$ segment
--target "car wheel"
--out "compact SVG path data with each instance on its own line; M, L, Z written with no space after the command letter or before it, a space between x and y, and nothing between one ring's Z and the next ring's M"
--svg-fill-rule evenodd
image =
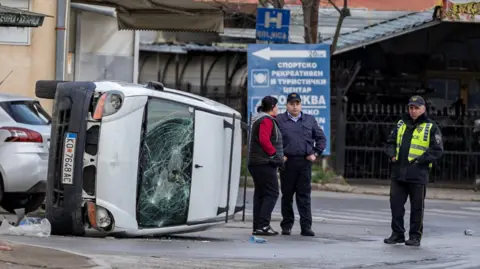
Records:
M27 214L37 210L39 208L40 208L45 199L46 195L45 193L38 193L23 195L25 194L15 194L7 193L3 195L3 198L0 203L0 206L8 212L15 214L14 209L25 208L25 214Z

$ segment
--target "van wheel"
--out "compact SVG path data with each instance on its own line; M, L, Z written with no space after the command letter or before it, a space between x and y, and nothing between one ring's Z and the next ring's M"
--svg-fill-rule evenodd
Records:
M0 203L0 206L8 212L14 214L15 214L14 209L25 208L25 214L33 212L40 208L45 199L46 195L45 193L21 194L5 193Z
M40 80L36 82L35 91L35 93L36 97L40 98L49 99L55 99L55 96L57 89L58 84L63 83L68 81L52 80Z

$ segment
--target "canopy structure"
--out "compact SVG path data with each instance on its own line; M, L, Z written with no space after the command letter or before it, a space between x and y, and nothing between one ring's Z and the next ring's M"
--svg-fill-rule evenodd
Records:
M168 31L212 32L222 33L224 25L224 14L222 10L222 5L213 1L209 3L192 0L72 0L72 2L96 5L101 5L115 7L119 30L145 30Z
M42 26L45 17L53 17L48 15L27 11L20 9L4 6L0 4L0 27L38 27Z

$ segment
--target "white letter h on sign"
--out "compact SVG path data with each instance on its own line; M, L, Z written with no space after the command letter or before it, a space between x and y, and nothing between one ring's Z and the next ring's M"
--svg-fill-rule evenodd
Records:
M276 28L278 29L282 28L282 13L278 12L276 17L270 17L270 12L266 12L265 15L265 22L264 24L266 28L270 27L270 23L276 23Z

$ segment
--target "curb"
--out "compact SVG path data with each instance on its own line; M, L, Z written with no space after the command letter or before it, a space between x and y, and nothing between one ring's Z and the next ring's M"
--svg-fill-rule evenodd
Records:
M390 192L389 187L382 186L384 188L376 187L371 188L365 187L359 187L348 185L339 184L331 183L324 184L312 183L312 191L322 191L335 192L348 193L361 194L381 196L389 196ZM456 191L448 190L442 192L450 192L450 194L446 193L438 193L435 189L427 187L427 192L426 199L438 200L459 201L480 202L480 193L468 193L468 191L457 192L457 195L451 193ZM253 181L251 178L247 178L247 187L252 188L254 187ZM244 178L241 178L240 183L240 187L244 187Z
M107 264L102 261L90 256L71 251L58 248L39 245L31 243L18 242L10 239L10 240L1 241L11 247L11 250L6 252L14 252L16 248L21 247L19 248L25 247L38 249L42 249L45 253L41 253L44 255L52 255L52 253L63 253L83 258L85 259L87 264L83 264L81 268L100 269L111 269L111 267ZM51 268L47 265L43 264L30 264L27 262L16 262L15 260L14 264L21 266L39 267L46 268ZM12 263L12 258L3 257L0 261L9 263ZM58 265L58 260L54 262Z

